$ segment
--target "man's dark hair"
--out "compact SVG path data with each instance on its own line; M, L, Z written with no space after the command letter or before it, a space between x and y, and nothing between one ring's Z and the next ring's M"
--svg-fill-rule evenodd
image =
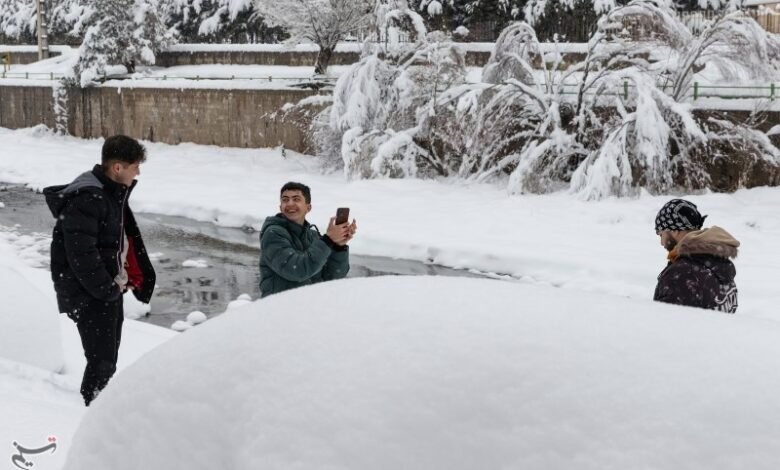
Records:
M130 137L123 135L116 135L106 139L102 148L102 165L105 170L112 162L117 161L128 164L143 163L146 159L146 150L138 141Z
M287 182L281 189L280 193L280 197L286 191L300 191L303 195L306 203L309 204L311 203L311 192L309 187L301 183L295 182Z

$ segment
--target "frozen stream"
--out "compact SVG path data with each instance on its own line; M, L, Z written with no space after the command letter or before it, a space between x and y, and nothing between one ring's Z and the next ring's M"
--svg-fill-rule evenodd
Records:
M254 299L259 298L259 233L249 233L237 228L226 228L185 218L143 213L137 213L136 217L157 273L157 288L151 303L152 313L142 320L167 327L177 320L183 320L189 312L199 310L211 317L224 312L227 304L242 294L248 294ZM0 210L0 228L14 227L19 233L50 237L54 222L41 194L19 186L0 184L0 198L6 206ZM378 257L352 255L350 277L361 277L385 275L422 275L479 276L470 272L412 261ZM186 268L181 265L188 260L203 260L208 267Z

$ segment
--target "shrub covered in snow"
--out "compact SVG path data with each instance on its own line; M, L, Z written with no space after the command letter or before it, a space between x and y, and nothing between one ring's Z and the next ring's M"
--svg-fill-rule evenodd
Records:
M402 1L393 5L381 3L377 15L377 29L385 40L381 48L368 46L363 58L342 75L333 91L333 103L315 123L315 134L320 136L320 148L326 156L342 162L348 177L367 178L379 176L399 177L445 175L451 174L450 152L438 144L442 141L435 136L452 122L434 113L441 93L451 87L465 83L465 52L441 32L427 33L421 17ZM415 43L403 43L399 39L403 34L417 39Z
M389 40L384 58L369 54L342 76L336 87L329 120L317 119L315 127L324 155L339 155L349 178L384 177L457 176L470 180L505 179L509 191L515 193L541 193L566 189L587 199L638 194L640 188L659 194L681 189L734 190L747 184L780 184L780 151L765 134L754 129L762 114L757 112L744 122L694 116L689 90L695 73L713 67L726 79L770 79L780 71L780 41L742 12L722 13L697 35L681 22L665 0L636 0L605 13L590 40L585 58L564 70L561 51L545 54L530 24L514 23L503 31L483 72L481 83L466 84L457 49L444 38L429 35L406 49ZM400 8L384 16L398 29L417 23ZM767 173L765 179L746 176Z

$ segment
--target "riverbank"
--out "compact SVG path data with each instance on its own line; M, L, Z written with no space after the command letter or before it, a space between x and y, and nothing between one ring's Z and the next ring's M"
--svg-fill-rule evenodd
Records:
M447 180L380 180L346 181L341 174L323 174L318 158L272 149L242 149L184 144L176 146L146 142L149 154L131 201L136 211L191 218L225 227L250 227L258 231L264 219L278 210L278 190L286 181L299 180L312 186L313 210L309 220L323 227L337 207L350 206L360 229L351 246L352 254L404 259L507 276L519 281L634 298L651 298L658 274L665 266L665 253L653 229L655 214L669 197L644 195L635 199L610 199L598 202L581 202L564 193L544 196L509 196L496 184L467 185ZM780 300L774 281L780 277L780 219L775 215L780 199L780 188L759 188L728 194L688 195L708 217L707 223L724 227L743 243L736 261L740 299L739 314L780 320L776 307ZM58 136L37 128L15 131L0 129L4 157L0 162L0 181L24 184L37 189L66 182L96 163L103 140L87 140Z
M217 226L209 222L200 222L181 217L137 212L136 218L143 232L145 243L157 274L157 287L148 308L131 305L126 313L130 318L141 314L141 321L168 328L176 322L185 320L188 314L198 310L211 319L225 312L230 303L243 295L255 299L260 298L258 261L260 254L258 233L250 228L243 229ZM37 267L48 269L51 233L54 222L41 194L18 185L10 186L0 183L0 200L4 206L0 213L0 235L13 243L18 253ZM349 277L369 277L385 275L413 275L478 276L469 272L414 261L372 256L352 255Z

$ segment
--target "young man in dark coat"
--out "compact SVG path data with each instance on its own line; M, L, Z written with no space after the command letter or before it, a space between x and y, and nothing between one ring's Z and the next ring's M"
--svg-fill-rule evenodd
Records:
M139 165L146 159L144 147L134 139L120 135L107 138L102 149L102 163L79 176L70 184L45 188L44 193L48 205L56 221L51 248L51 271L60 311L76 322L87 362L81 386L81 393L87 406L107 384L116 370L123 320L123 293L129 289L140 302L149 303L155 284L155 274L128 202L131 193L136 184L135 178L140 174Z
M306 216L311 210L311 195L309 187L300 183L289 182L283 186L280 193L280 213L275 216L267 218L260 232L261 253L260 262L260 288L262 297L298 287L329 280L345 278L349 270L349 253L347 243L354 237L356 230L356 222L335 225L335 218L331 218L325 235L321 235L315 226L306 221Z
M658 282L653 300L720 311L728 313L735 313L737 308L737 289L734 279L737 271L730 259L736 257L740 243L721 227L702 228L706 216L702 216L695 205L688 201L680 199L674 199L665 204L657 216L655 222L656 233L660 236L662 245L668 250L668 264L658 277Z

